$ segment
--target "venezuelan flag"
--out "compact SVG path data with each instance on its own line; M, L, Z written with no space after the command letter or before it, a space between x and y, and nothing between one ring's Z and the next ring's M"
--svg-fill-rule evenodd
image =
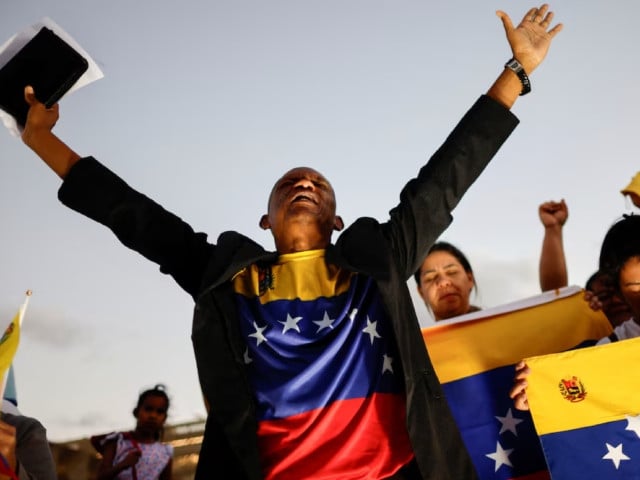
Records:
M583 290L578 287L569 287L556 291L547 292L521 301L463 316L423 329L423 336L452 411L481 480L510 479L548 479L549 475L539 440L529 413L515 410L508 393L513 384L515 364L526 357L569 350L588 342L594 342L610 333L612 328L602 313L592 311L583 299Z
M237 275L233 280L240 320L240 331L246 342L244 360L256 400L259 440L264 479L287 478L308 480L382 478L390 477L414 458L405 424L404 377L397 347L389 319L374 281L368 277L342 270L325 262L323 250L280 255L278 263L262 267L255 265Z
M556 354L526 359L531 371L528 381L529 386L527 392L532 415L553 478L565 480L640 479L640 375L635 371L640 362L640 338Z

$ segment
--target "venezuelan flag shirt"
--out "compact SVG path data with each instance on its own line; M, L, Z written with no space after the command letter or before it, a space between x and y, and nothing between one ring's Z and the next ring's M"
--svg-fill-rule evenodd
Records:
M324 249L281 255L276 264L265 267L250 266L234 277L233 283L241 319L241 329L247 345L244 358L257 402L258 434L263 472L266 479L351 480L382 479L392 475L412 459L413 455L405 425L405 398L403 376L396 344L388 317L375 282L369 277L344 270L324 262Z

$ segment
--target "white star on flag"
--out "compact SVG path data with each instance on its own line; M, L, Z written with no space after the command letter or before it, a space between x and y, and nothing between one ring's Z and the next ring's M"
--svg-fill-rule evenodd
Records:
M252 361L251 357L249 356L249 352L248 348L246 348L243 356L244 360L244 363L247 364L251 363Z
M260 345L263 341L267 342L267 338L263 335L262 331L266 330L267 326L263 327L258 327L258 326L254 320L253 325L253 327L257 330L253 333L248 335L249 337L253 337L257 339L257 344L255 345Z
M393 361L392 357L389 356L385 354L383 356L383 366L382 371L383 375L386 371L393 373L392 362Z
M516 426L520 423L524 421L524 420L513 417L511 408L509 408L505 417L501 417L497 416L495 417L501 424L501 428L498 434L501 434L507 430L512 432L516 437L517 435Z
M623 453L622 448L622 442L616 447L614 447L608 443L605 444L609 452L603 456L602 459L608 459L612 461L616 469L618 469L621 461L624 460L630 460L630 458Z
M300 333L300 330L297 324L304 317L291 317L289 313L287 313L287 317L286 321L279 321L279 323L283 324L283 328L282 332L283 334L287 332L288 330L293 329Z
M625 417L628 422L628 426L624 429L627 430L635 432L638 437L640 438L640 414L635 416L630 416L628 415Z
M355 319L356 314L357 316L358 310L359 309L355 308L350 312L349 317L349 319L353 322Z
M508 457L514 449L506 449L506 450L502 448L499 442L497 442L496 451L490 454L486 454L486 457L490 458L495 461L495 472L497 472L499 468L503 465L508 465L506 466L513 467Z
M371 344L373 344L374 340L374 338L381 338L376 329L377 321L371 322L369 317L367 315L367 327L362 330L362 332L368 334L370 337Z
M330 319L327 312L325 310L323 319L319 321L313 321L317 326L318 324L318 330L315 332L318 333L325 328L329 328L331 329L333 328L332 323L336 320L334 319Z

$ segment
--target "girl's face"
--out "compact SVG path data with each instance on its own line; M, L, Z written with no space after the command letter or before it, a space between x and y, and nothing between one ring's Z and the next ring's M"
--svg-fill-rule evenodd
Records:
M465 271L463 267L457 259L449 253L444 251L435 251L428 255L422 265L420 272L420 282L418 289L421 296L432 312L436 321L450 318L467 313L470 308L470 294L474 285L473 274Z
M167 417L167 410L168 406L165 398L158 395L149 395L146 396L137 410L137 427L140 429L144 429L153 432L159 431L163 426Z
M620 291L631 308L633 314L636 319L640 319L640 257L632 257L626 261L619 274L619 281Z

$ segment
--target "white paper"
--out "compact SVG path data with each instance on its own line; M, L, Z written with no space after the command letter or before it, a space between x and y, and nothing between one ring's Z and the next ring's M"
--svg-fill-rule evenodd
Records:
M97 64L88 54L73 38L51 19L45 17L41 21L26 28L22 31L17 33L3 44L0 48L0 67L4 66L11 58L35 36L40 30L44 26L50 29L57 35L65 41L88 61L88 68L85 72L65 94L66 95L90 83L103 78L103 73ZM21 137L22 129L17 123L13 116L0 109L0 118L5 126L14 137Z

